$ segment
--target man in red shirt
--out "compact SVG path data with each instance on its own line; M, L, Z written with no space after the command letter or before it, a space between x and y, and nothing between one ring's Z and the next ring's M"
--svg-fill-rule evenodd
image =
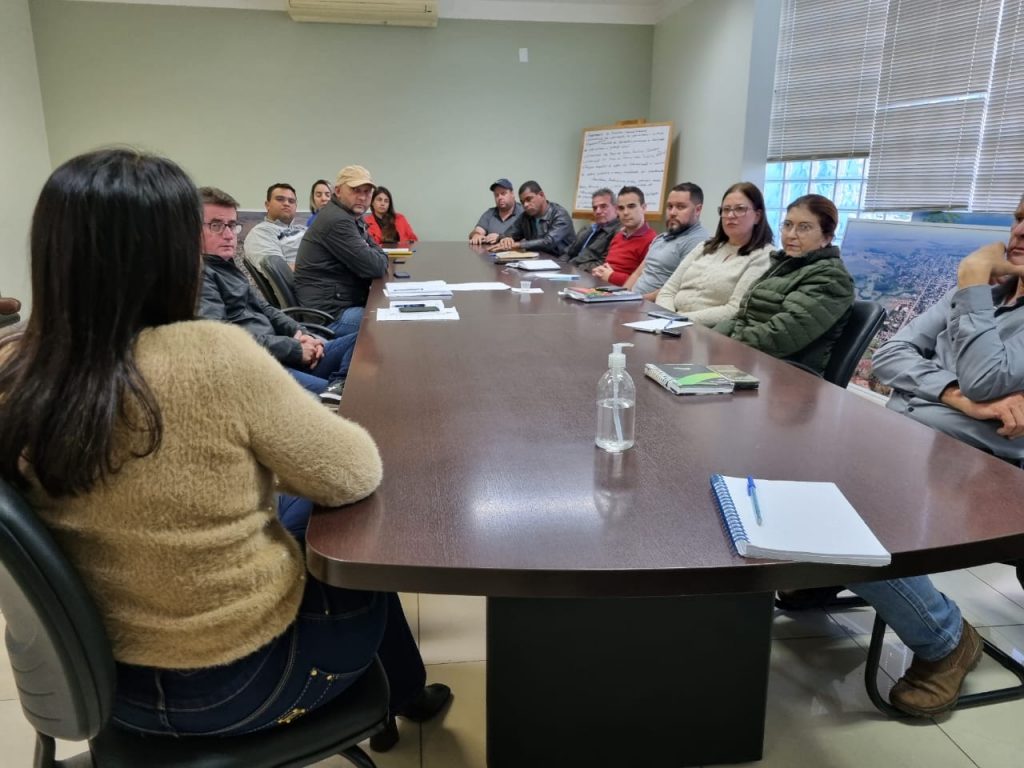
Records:
M648 249L657 234L645 221L646 204L642 190L634 186L624 186L618 194L617 206L618 218L623 228L612 238L608 248L606 262L592 269L592 275L616 285L623 285L645 257Z

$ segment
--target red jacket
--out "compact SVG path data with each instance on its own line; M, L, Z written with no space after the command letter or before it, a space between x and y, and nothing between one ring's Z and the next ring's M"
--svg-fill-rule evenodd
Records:
M651 243L656 236L655 232L646 222L631 235L627 237L622 230L616 233L610 242L607 253L606 264L614 270L608 280L613 284L622 286L643 260Z
M400 213L395 212L395 227L397 231L399 241L416 242L418 238L412 228L407 219ZM364 217L368 228L368 232L375 242L379 244L383 244L383 235L380 227L375 218L371 212L367 212Z

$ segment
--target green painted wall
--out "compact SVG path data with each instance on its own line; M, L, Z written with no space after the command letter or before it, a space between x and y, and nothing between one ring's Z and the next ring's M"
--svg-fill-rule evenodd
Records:
M50 169L39 82L30 24L28 0L1 0L0 5L0 177L5 181L0 187L0 204L5 224L5 236L0 255L0 294L20 298L23 303L22 317L26 317L31 303L28 258L28 235L32 213L38 193Z
M696 0L656 26L653 44L651 120L674 120L679 136L674 148L670 179L695 182L703 188L707 199L702 222L712 231L717 224L715 210L726 188L738 180L749 180L761 185L763 180L777 43L780 0Z
M341 166L356 162L368 167L378 182L392 189L397 205L424 239L462 239L492 200L486 187L500 175L517 182L536 177L553 200L569 205L574 190L582 128L649 116L653 28L646 26L461 21L444 19L432 30L294 23L286 13L30 0L50 152L55 164L79 152L110 143L132 143L168 155L183 165L199 183L221 186L247 207L262 207L266 185L277 180L291 181L305 200L314 178L332 179ZM529 48L529 64L517 63L520 47Z

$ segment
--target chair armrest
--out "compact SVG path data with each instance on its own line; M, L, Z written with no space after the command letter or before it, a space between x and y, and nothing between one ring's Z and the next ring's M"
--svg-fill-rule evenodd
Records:
M332 340L336 338L335 333L330 329L322 325L307 323L303 323L302 326L305 330L313 333L327 340Z
M291 317L295 315L308 316L316 319L325 323L334 323L334 317L327 312L305 307L293 306L282 308L280 311Z

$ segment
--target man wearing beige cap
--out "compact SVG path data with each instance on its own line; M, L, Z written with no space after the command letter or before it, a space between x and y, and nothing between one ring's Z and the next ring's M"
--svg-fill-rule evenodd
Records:
M364 215L369 206L374 184L369 171L360 165L345 166L338 174L331 201L321 209L300 243L295 269L295 288L300 304L330 313L336 319L331 328L338 334L358 332L371 281L384 276L388 268L388 256L368 235Z

